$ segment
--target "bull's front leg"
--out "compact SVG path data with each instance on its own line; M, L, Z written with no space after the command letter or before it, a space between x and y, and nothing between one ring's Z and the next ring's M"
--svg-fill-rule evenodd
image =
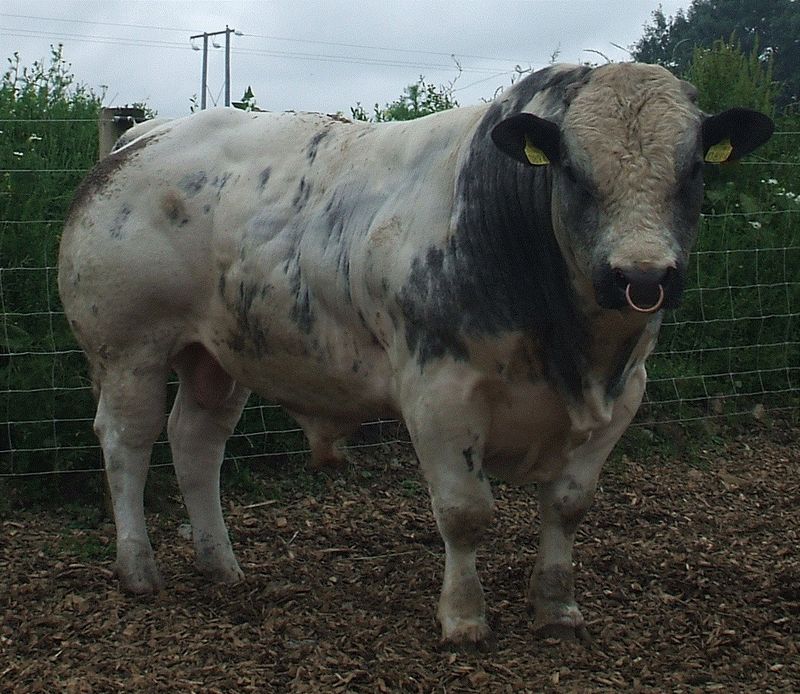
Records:
M476 554L478 545L493 516L494 504L490 486L482 467L484 436L480 408L454 406L452 394L449 400L438 399L433 394L417 401L414 414L406 419L429 488L434 516L445 547L445 563L443 583L437 612L442 631L442 641L456 645L475 645L483 642L492 634L486 620L485 600L476 568Z
M539 484L538 491L541 520L539 554L530 581L527 598L535 612L534 628L540 635L587 639L588 633L574 594L573 547L578 526L591 506L602 466L611 451L632 420L641 402L645 387L646 377L645 367L641 366L630 375L626 388L614 406L611 423L604 430L597 432L585 443L573 450L556 478Z
M560 477L555 480L539 484L538 491L541 521L538 557L529 584L528 599L535 612L534 628L541 636L550 636L585 639L588 635L584 625L584 620L574 596L573 547L578 526L591 505L600 471L605 457L575 457L565 467Z
M478 545L492 519L494 507L490 486L485 477L479 478L480 465L479 456L474 453L472 465L478 465L470 471L467 461L469 446L463 448L459 445L457 450L440 450L436 460L424 466L430 487L432 506L437 525L445 546L445 568L437 615L441 625L443 641L457 644L477 644L490 637L491 631L487 624L484 595L476 567L476 554Z

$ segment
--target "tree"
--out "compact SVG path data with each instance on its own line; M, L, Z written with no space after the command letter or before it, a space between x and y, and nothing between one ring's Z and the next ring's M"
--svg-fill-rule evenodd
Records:
M757 43L748 56L743 53L740 42L732 43L718 40L709 48L698 47L694 49L692 60L686 74L689 81L697 87L699 94L699 105L705 112L719 112L735 106L753 108L769 115L773 115L776 92L776 84L772 78L772 58L760 59Z
M245 111L263 111L257 105L255 96L251 86L248 85L240 101L232 103L233 107Z
M660 8L653 13L651 23L646 25L643 37L633 47L632 54L636 60L664 65L678 75L686 76L696 48L710 49L717 40L740 42L742 50L746 55L757 49L760 60L774 59L773 77L781 84L778 106L800 101L800 10L800 3L793 0L693 0L688 10L668 19Z
M421 75L418 82L407 86L404 90L403 95L393 102L387 104L382 108L376 103L374 107L374 112L372 116L368 116L360 102L351 108L352 117L357 120L378 122L411 120L442 111L457 107L458 103L453 95L453 84L437 86L426 82Z

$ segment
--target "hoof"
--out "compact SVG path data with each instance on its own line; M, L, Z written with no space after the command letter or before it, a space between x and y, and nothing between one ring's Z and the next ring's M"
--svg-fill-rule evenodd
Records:
M348 463L346 456L337 451L331 449L329 453L316 455L312 454L310 465L311 469L318 472L327 472L335 474L342 473L347 469Z
M123 591L138 595L156 594L162 591L164 587L163 581L154 563L149 566L139 566L133 570L124 570L117 564L114 572L120 582L120 585Z
M471 652L478 651L485 652L495 649L495 639L492 631L485 621L462 621L448 627L443 627L441 646L447 650L467 651Z
M224 542L215 543L209 540L195 543L195 567L201 574L213 582L223 584L235 584L243 580L244 576L227 537Z
M587 644L591 644L591 638L584 624L582 623L578 625L558 623L534 626L534 632L536 637L542 639L556 639L561 641L576 642Z
M122 589L126 592L142 595L158 593L163 590L164 584L157 567L153 553L148 543L133 541L119 543L114 573L119 580Z
M238 565L223 567L212 567L196 563L196 567L200 573L211 581L215 583L231 585L236 584L244 580L244 574Z
M577 605L573 602L542 601L534 610L535 614L533 629L536 636L543 639L551 638L566 641L576 641L589 644L591 640L582 615Z

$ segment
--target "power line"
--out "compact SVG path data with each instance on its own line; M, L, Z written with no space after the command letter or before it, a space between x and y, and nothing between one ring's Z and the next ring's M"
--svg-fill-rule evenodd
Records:
M527 62L501 57L494 57L459 53L452 51L448 52L431 50L381 46L365 44L294 38L272 35L246 33L241 35L245 38L255 38L276 41L364 50L378 51L386 53L399 53L429 55L452 58L460 58L512 64L519 64ZM0 17L15 18L21 19L85 24L177 32L188 32L196 30L184 28L113 22L105 22L89 20L76 20L72 19L0 13ZM294 52L273 51L273 53L292 55ZM35 30L21 30L31 32ZM488 72L490 68L484 68Z
M271 35L249 34L245 34L246 37L259 38L271 40L341 47L390 52L432 55L454 58L455 57L497 62L512 63L518 62L511 59L503 58L474 55L451 52L433 51L421 49L399 48L391 48L383 46L325 41L308 39L296 39Z
M247 48L232 49L231 53L323 62L333 62L388 67L441 70L454 69L456 65L426 63L421 61L415 62L377 58L367 58L358 56L322 54ZM25 37L35 37L72 40L98 44L185 50L191 50L191 46L178 42L161 41L154 39L130 39L121 37L49 32L23 29L11 29L7 27L0 27L0 31L7 35ZM461 71L467 73L496 74L496 69L482 67L460 66ZM515 71L510 69L500 74L504 74Z
M110 22L106 22L91 20L36 16L5 13L0 13L0 17L19 19L32 20L48 21L70 23L85 25L89 24L101 26L112 26L130 28L139 28L151 30L158 30L179 32L183 33L195 31L195 29L150 25Z
M69 39L76 40L80 42L134 46L168 48L178 48L184 50L192 48L183 42L170 42L153 39L135 39L122 37L66 33L60 32L53 32L4 27L0 27L4 35L28 38Z

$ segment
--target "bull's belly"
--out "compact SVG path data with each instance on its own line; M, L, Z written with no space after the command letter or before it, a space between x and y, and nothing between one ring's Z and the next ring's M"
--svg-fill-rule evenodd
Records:
M211 320L205 328L202 341L227 373L237 381L266 399L283 406L292 413L342 423L343 434L369 418L394 415L396 411L390 392L390 369L385 352L371 342L362 341L345 327L340 326L308 333L290 329L276 321L261 337L242 335L241 324L218 318Z

